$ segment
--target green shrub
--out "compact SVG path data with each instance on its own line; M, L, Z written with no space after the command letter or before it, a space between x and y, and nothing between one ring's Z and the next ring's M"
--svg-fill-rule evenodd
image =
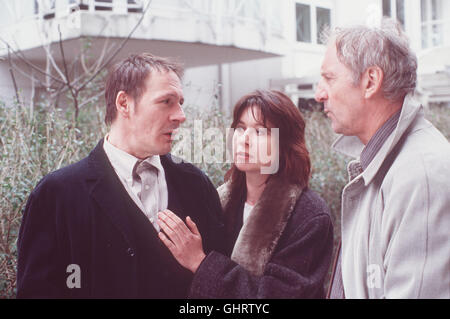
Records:
M78 122L78 128L74 125L72 113L57 109L51 109L45 106L39 105L32 112L28 109L21 108L17 105L10 106L0 105L0 146L2 155L0 161L0 258L0 296L7 297L13 297L15 293L16 263L17 255L16 242L23 209L29 194L41 178L48 173L79 160L87 155L105 133L107 129L103 123L103 107L94 107L83 109Z
M95 104L81 109L76 127L73 118L73 112L57 109L53 109L46 105L37 105L33 112L15 105L7 106L0 104L0 146L1 152L0 169L0 297L10 298L15 296L16 264L17 255L16 242L23 209L29 194L42 177L52 171L84 158L95 146L99 139L106 135L107 129L104 123L104 106ZM312 162L312 175L309 186L321 195L329 205L334 219L335 243L340 239L340 194L347 180L346 165L349 159L330 150L330 147L336 136L332 131L326 117L320 112L305 112L306 128L306 139ZM215 126L224 132L231 122L230 118L222 115L215 100L208 110L200 110L194 105L186 105L185 110L188 119L183 127L192 128L194 120L202 119L203 129ZM442 106L432 106L427 111L427 116L449 139L450 133L450 109ZM229 167L229 163L203 163L195 163L206 172L216 187L223 182L223 175ZM221 141L209 141L205 138L202 142L202 148Z

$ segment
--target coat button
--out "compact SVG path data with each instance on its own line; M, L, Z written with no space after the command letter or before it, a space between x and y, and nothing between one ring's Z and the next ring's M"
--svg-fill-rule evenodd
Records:
M127 252L130 257L134 257L135 253L134 253L133 249L129 248L128 247Z

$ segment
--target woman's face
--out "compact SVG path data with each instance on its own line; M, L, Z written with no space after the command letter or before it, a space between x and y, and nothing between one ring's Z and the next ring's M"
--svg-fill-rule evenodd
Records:
M243 111L234 131L233 138L233 157L235 165L239 170L247 173L252 172L257 172L266 174L274 173L278 170L278 166L275 171L267 169L272 167L274 162L278 163L278 134L273 134L278 132L278 130L264 125L259 107L255 106L251 106Z

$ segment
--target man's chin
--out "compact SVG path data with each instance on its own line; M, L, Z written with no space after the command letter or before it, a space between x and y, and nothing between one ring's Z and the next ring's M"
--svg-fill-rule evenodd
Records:
M172 148L172 142L168 143L168 144L163 146L160 150L159 155L165 155L169 153L170 153L170 152Z
M331 127L333 131L337 134L342 134L342 131L340 127L332 120L331 121Z

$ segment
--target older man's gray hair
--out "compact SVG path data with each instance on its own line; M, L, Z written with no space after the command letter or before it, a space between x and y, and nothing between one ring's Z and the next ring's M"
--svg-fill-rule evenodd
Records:
M384 76L382 87L385 98L395 101L403 99L405 95L415 90L417 78L417 58L414 52L410 49L408 40L400 25L395 21L391 19L383 19L380 27L357 26L345 28L338 28L333 32L329 32L323 35L329 44L335 43L339 60L349 68L352 72L355 85L359 84L361 78L364 73L369 67L376 66L382 69Z

